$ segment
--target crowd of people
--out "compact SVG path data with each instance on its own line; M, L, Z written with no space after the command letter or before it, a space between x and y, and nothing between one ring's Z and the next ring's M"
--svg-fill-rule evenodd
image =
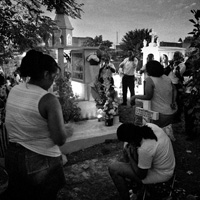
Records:
M5 158L5 168L9 175L9 185L6 193L10 200L15 199L49 199L56 199L57 193L65 183L65 178L60 148L73 133L73 129L69 126L65 127L63 118L61 106L56 96L49 92L49 89L60 72L60 68L52 57L39 51L34 50L30 50L22 60L21 64L17 72L13 75L14 81L0 73L0 85L1 137L7 138L4 149L1 143L0 156ZM144 95L135 95L135 74L138 69L138 59L133 52L129 50L126 58L119 64L119 73L122 78L122 97L123 101L121 106L126 106L128 103L127 91L130 90L130 104L134 107L136 99L147 100L151 100L151 110L159 113L159 120L139 126L132 123L124 123L119 126L116 131L119 140L125 142L124 149L124 159L110 164L108 168L111 177L122 199L125 200L130 200L128 182L134 182L139 188L146 184L164 182L170 179L173 175L175 167L175 159L171 139L166 133L164 128L173 123L175 119L181 119L182 107L180 100L180 89L183 82L183 75L186 69L183 59L183 55L179 52L175 52L172 61L169 61L167 56L164 53L160 61L156 61L152 53L148 55L147 62L140 71L140 74L145 73ZM101 58L99 72L94 83L95 100L98 106L102 107L108 99L114 101L116 96L113 75L117 70L108 57Z

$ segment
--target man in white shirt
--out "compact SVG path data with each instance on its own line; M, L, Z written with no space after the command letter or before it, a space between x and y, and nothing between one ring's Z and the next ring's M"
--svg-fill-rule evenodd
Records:
M119 68L119 72L123 74L122 81L122 89L123 101L122 105L127 105L127 92L128 88L129 88L131 96L134 96L135 94L134 87L135 89L135 73L138 63L138 59L134 56L133 52L129 50L128 53L128 57L123 60L124 61L120 63Z
M175 158L173 148L170 139L162 129L156 125L151 123L148 123L142 127L134 125L133 123L124 123L118 127L117 132L117 136L119 140L124 142L128 142L128 146L125 147L125 151L127 155L129 162L122 162L116 161L109 165L109 172L112 179L120 195L123 200L130 200L129 191L127 184L127 179L131 180L131 182L135 182L137 185L157 183L164 182L168 181L173 175L175 166Z

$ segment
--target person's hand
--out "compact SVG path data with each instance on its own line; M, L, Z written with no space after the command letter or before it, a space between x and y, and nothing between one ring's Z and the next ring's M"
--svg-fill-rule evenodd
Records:
M137 147L132 145L130 147L130 154L136 163L137 161L138 163L138 158Z
M133 148L131 144L127 144L124 148L124 149L126 152L129 158L130 158L133 152Z
M119 75L123 75L123 71L121 67L118 69L118 71Z
M125 150L127 154L128 152L128 151L130 144L128 142L128 145L127 143L125 147L124 145L124 150Z
M171 103L170 106L172 110L176 110L177 108L177 107L175 103Z

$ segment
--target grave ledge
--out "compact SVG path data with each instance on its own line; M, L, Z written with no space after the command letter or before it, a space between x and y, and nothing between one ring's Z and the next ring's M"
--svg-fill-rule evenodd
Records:
M117 129L120 124L118 116L115 116L113 126L105 126L105 122L104 121L98 122L98 120L96 119L86 120L78 122L73 123L72 126L74 130L72 137L68 138L64 145L60 147L62 153L65 154L69 154L73 152L79 151L97 144L103 143L106 139L117 139L116 132Z

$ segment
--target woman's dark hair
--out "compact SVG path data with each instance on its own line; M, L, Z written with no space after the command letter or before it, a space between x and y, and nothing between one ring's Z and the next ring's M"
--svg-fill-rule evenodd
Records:
M160 63L160 62L153 60L148 62L147 62L146 66L146 70L149 76L158 77L162 76L164 73L164 68Z
M158 141L156 136L151 128L145 125L141 127L139 126L137 126L132 123L124 123L120 125L117 130L117 134L118 140L119 140L124 142L133 143L137 146L140 146L142 139L150 139Z
M180 51L176 51L175 53L174 51L173 60L175 62L183 62L184 60L184 56Z
M26 55L22 60L21 64L19 68L20 73L21 77L29 77L35 80L40 80L43 78L45 70L46 71L47 71L52 74L52 73L56 73L59 68L60 71L60 67L57 64L55 60L49 55L43 53L39 51L33 50L29 50L26 54Z
M154 60L154 54L150 53L151 54L148 54L147 58L148 62Z

